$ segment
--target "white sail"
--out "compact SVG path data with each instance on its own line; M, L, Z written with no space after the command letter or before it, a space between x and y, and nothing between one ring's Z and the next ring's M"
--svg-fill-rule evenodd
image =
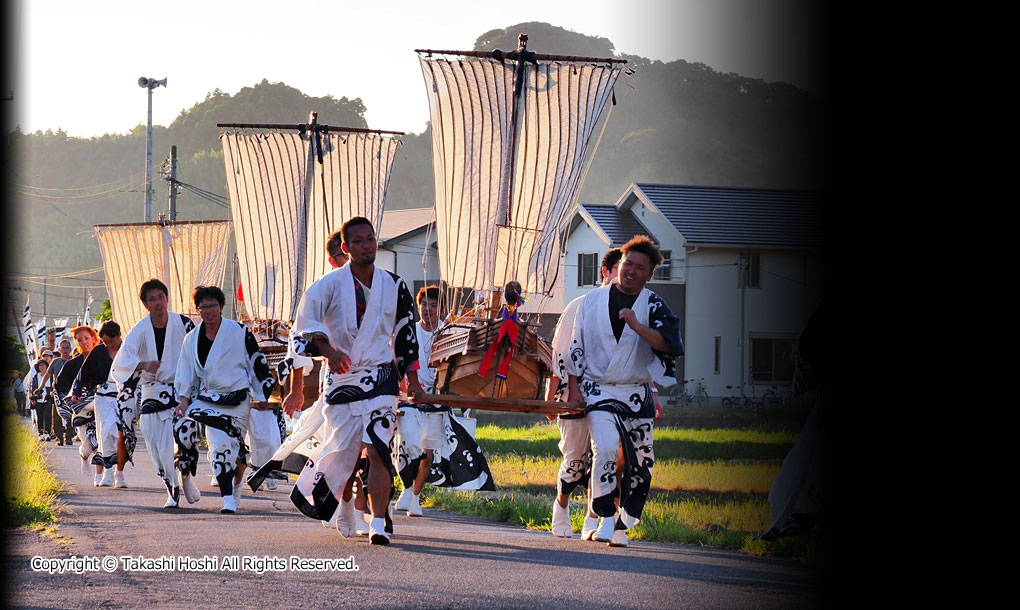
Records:
M246 311L250 318L292 322L305 287L330 269L325 247L329 236L351 217L364 216L379 230L391 168L400 140L374 133L339 131L322 131L317 134L322 139L322 164L315 144L315 134L250 128L221 134L231 212L234 220L239 272Z
M161 280L169 288L169 308L173 311L194 315L195 309L191 299L194 288L199 285L211 285L222 286L224 275L231 223L225 221L210 221L179 222L166 225L146 224L98 225L94 226L104 263L106 286L110 297L113 319L123 327L129 329L148 312L139 298L139 289L144 282L153 278Z
M594 152L589 140L622 68L619 63L552 61L525 64L524 85L516 100L514 93L516 62L480 57L448 59L421 56L420 61L430 102L437 228L441 276L451 286L483 290L499 289L512 279L520 282L525 292L551 295L559 272L562 247L561 222L580 189L586 162Z

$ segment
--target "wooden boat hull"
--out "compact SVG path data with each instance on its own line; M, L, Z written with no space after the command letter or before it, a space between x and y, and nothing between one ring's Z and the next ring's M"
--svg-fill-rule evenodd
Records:
M430 365L437 369L437 385L442 393L493 398L540 398L544 392L545 383L552 369L552 354L550 345L539 337L533 328L523 322L518 322L518 338L513 350L506 380L498 378L495 372L508 351L503 347L498 348L485 377L478 373L490 345L498 339L501 320L476 320L466 324L454 324L441 331L434 341Z

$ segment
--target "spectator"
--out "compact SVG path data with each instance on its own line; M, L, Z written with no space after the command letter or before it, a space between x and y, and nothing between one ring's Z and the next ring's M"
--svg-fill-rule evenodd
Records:
M50 365L45 357L41 357L36 363L29 387L30 399L36 414L36 423L40 441L46 441L53 440L49 433L50 425L50 416L52 409L52 398L51 394L52 386L49 380L43 381Z
M52 433L55 437L58 446L73 445L74 427L60 415L55 399L51 413L52 427ZM49 379L56 380L60 373L65 363L71 359L72 346L69 338L63 337L58 344L59 357L52 360L44 382Z
M23 379L18 371L13 371L14 378L13 385L14 398L16 406L16 412L23 417L27 417L28 415L26 407L26 387Z

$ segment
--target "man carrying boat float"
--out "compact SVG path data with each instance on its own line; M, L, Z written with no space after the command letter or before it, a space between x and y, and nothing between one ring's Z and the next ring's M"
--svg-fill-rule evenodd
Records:
M300 510L311 518L330 520L339 505L338 530L342 533L353 530L354 501L342 501L342 490L356 466L363 447L367 449L369 464L368 494L372 518L368 533L372 544L389 544L384 519L390 498L393 475L389 446L395 427L399 377L407 376L409 393L421 391L417 378L418 345L414 329L414 301L403 279L374 265L378 246L373 225L364 216L347 219L341 230L344 250L351 262L314 282L303 294L292 331L297 354L325 357L332 374L328 378L324 416L333 429L317 463L309 462L296 484L291 497Z
M304 376L314 369L313 358L296 353L292 334L288 340L288 348L285 358L277 367L281 388L289 380L289 389L282 403L282 410L288 417L294 417L296 412L302 411L296 427L274 454L270 460L256 471L248 481L254 492L274 469L299 474L304 464L314 451L330 434L322 413L324 401L323 391L325 379L329 371L328 367L321 367L318 384L319 396L308 409L304 409ZM342 233L338 230L329 237L325 247L332 270L347 264L348 258L342 248Z
M451 411L450 407L425 403L417 404L407 400L399 405L401 413L398 419L398 434L395 440L395 447L398 458L396 469L402 480L404 488L396 502L395 510L406 511L408 516L422 516L419 498L432 465L434 452L439 448L444 437L444 421L443 414ZM417 378L424 392L435 392L436 371L429 366L433 336L444 316L440 309L440 290L438 286L426 286L419 290L416 299L421 319L415 326L416 339L419 347Z
M559 448L563 456L557 475L557 496L553 504L551 530L555 537L572 538L568 506L569 497L578 484L588 487L590 500L591 485L589 481L592 462L591 440L584 412L577 413L559 414L556 418L561 437ZM570 356L570 347L577 311L585 294L571 301L564 309L553 335L552 344L554 352L554 374L550 379L546 400L559 399L565 401L569 382L566 363ZM619 262L623 255L620 248L613 248L606 253L601 264L602 285L607 286L617 277ZM599 518L592 510L589 502L581 534L582 539L590 540L598 528ZM552 420L552 415L546 417Z
M288 340L288 350L286 356L277 368L281 386L289 379L290 387L282 405L283 412L292 418L296 412L301 411L301 415L295 428L269 461L257 470L248 481L254 492L269 477L271 472L278 469L300 475L307 461L318 462L324 443L331 436L332 428L323 413L326 399L324 391L331 374L328 366L321 366L318 383L318 397L308 409L304 409L304 381L306 373L314 368L314 360L310 357L296 352L293 333ZM335 270L347 264L349 258L342 248L342 231L338 230L329 236L326 245L329 265ZM368 535L367 527L364 522L365 501L363 492L357 499L353 527L340 532L343 536ZM338 505L331 518L322 520L323 526L329 529L337 529L337 519L340 513ZM342 492L349 500L352 492L352 481L348 480Z
M425 483L462 490L495 489L487 463L481 450L469 432L455 419L449 406L419 402L404 401L399 404L397 435L394 440L395 467L405 487L395 505L397 511L406 511L408 516L421 516L420 495ZM419 349L418 381L425 392L435 393L437 380L436 369L429 365L434 335L446 316L445 307L441 308L441 291L437 285L421 287L416 297L421 319L415 328Z
M591 511L614 525L610 546L628 546L626 531L638 522L649 491L654 457L652 447L652 426L655 410L650 385L655 378L649 367L657 360L665 375L675 375L673 358L683 353L679 320L660 297L644 287L662 260L658 249L647 236L636 236L624 245L617 281L588 293L579 306L571 339L570 356L565 363L568 376L568 400L585 402L593 453ZM617 460L622 446L624 466L617 491Z

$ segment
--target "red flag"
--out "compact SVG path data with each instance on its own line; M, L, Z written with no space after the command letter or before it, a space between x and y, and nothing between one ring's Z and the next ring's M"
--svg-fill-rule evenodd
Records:
M244 300L242 288L242 284L239 284L237 289L236 296L236 300L243 302Z

